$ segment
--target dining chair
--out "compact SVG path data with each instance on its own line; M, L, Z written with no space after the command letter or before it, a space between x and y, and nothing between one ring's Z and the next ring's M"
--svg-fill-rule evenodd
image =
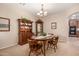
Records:
M33 39L29 40L28 39L30 51L29 52L29 57L31 53L35 53L36 56L42 53L43 53L42 46L42 44L38 43L39 42Z
M60 38L57 36L55 37L53 37L50 41L49 39L47 49L50 47L53 47L54 48L54 52L56 52L58 40Z

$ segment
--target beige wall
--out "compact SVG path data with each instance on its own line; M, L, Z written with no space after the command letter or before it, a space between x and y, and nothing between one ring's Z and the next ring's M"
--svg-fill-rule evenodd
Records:
M8 32L0 32L0 49L12 46L16 45L18 41L18 26L17 19L22 17L23 16L27 16L28 18L29 19L33 21L33 32L35 32L35 23L34 25L35 17L34 19L33 15L29 14L28 11L23 9L23 7L16 4L0 4L0 17L3 17L10 18L10 24L11 22L10 27L10 31ZM49 33L53 33L59 35L60 39L62 40L66 40L68 37L68 30L69 32L68 25L68 19L69 21L68 16L75 12L78 12L79 10L79 6L78 5L76 6L71 7L73 8L68 9L65 11L60 12L48 17L47 17L43 20L44 22L44 32ZM57 22L57 29L51 29L51 22Z
M79 5L75 5L77 6L73 6L73 7L61 12L48 17L43 20L44 22L44 31L47 33L53 33L57 35L59 35L59 36L61 40L65 40L68 41L66 40L70 37L68 37L69 33L69 29L68 24L69 19L68 18L72 13L79 12ZM57 29L51 29L51 22L57 22Z
M0 17L10 18L10 31L8 32L0 32L0 49L12 46L16 45L18 41L18 24L17 19L22 17L23 16L27 16L28 18L29 19L33 21L34 21L34 17L28 13L28 11L22 9L24 8L16 4L0 4ZM33 32L34 30L34 25L33 27Z

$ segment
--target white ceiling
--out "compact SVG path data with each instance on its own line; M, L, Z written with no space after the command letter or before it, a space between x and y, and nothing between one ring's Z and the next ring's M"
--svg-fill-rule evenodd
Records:
M48 12L48 16L52 14L53 14L64 11L65 10L67 10L73 6L77 4L73 3L51 3L49 4L44 4L44 10ZM34 14L32 15L37 16L36 13L40 11L41 7L41 4L34 3L36 4L32 3L25 3L27 4L23 5L24 8L30 12L28 13Z
M72 6L77 5L77 3L51 3L49 4L44 4L44 10L48 12L48 15L46 16L49 16L56 13L61 12L65 10L67 10L72 7ZM7 3L9 4L2 3L4 4L0 4L0 6L10 6L18 8L15 6L17 6L24 9L26 11L28 11L28 13L34 15L32 16L37 16L37 14L35 14L41 10L41 4L39 3L27 3L24 5L21 3L9 3L11 4ZM78 4L78 5L79 5L79 4Z

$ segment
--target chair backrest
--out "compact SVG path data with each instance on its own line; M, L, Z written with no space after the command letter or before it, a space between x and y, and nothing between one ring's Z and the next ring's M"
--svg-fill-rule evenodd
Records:
M59 43L58 42L59 37L57 35L55 38L54 36L53 43L55 44Z
M58 42L59 37L57 35L56 39Z
M37 41L35 40L30 39L28 40L29 46L30 50L31 49L37 45Z

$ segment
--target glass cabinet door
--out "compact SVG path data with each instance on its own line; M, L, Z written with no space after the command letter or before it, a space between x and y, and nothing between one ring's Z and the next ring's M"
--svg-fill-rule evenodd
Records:
M41 35L41 34L43 31L43 22L41 20L37 20L36 23L36 35Z

